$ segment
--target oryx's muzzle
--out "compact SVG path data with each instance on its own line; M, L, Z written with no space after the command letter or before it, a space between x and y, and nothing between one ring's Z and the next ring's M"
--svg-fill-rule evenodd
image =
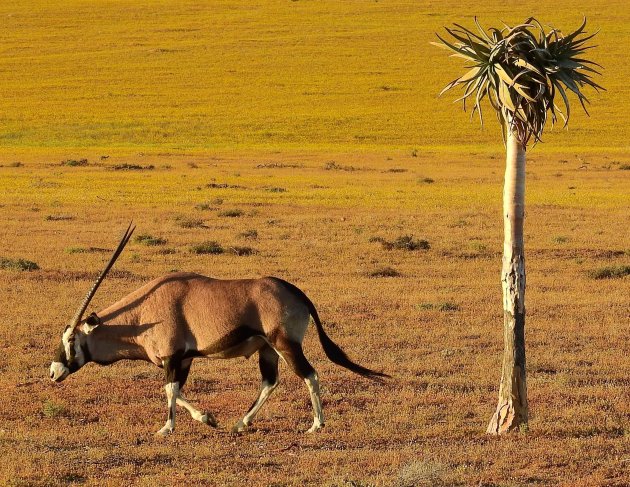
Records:
M55 382L61 382L70 374L70 370L67 366L60 362L52 362L50 368L50 379Z

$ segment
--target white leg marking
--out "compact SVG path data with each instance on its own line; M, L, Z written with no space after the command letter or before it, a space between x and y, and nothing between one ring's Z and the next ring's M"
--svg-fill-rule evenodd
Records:
M324 418L321 404L319 383L317 373L313 372L310 376L307 376L304 380L309 390L314 414L314 421L312 427L306 432L311 433L321 429L324 425Z
M167 399L169 408L169 413L167 421L163 428L161 428L156 434L163 435L167 435L173 432L175 427L176 400L179 394L179 382L174 382L166 384L165 389L167 395Z
M261 408L265 403L277 386L278 386L279 382L272 384L267 383L269 382L263 381L260 393L254 404L241 420L238 421L232 429L233 432L241 432L245 430L247 426L249 426Z
M190 414L193 419L209 425L215 428L218 424L214 416L210 413L203 413L192 406L180 393L176 400L176 403L187 410Z

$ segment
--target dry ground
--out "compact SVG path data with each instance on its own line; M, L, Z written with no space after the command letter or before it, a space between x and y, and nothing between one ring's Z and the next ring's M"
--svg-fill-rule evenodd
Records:
M630 12L624 0L418 2L414 0L320 2L273 0L258 1L76 0L6 0L0 3L0 258L26 259L40 265L36 271L0 269L0 386L4 392L0 401L0 483L12 485L120 484L297 485L627 485L630 467L629 412L628 278L592 279L590 271L629 264L628 207L628 133ZM216 413L222 427L214 431L179 414L176 435L162 440L153 436L166 415L160 371L141 363L122 363L106 368L88 366L58 387L47 380L48 365L62 330L107 255L130 218L138 224L138 232L167 240L155 247L133 241L94 301L96 310L157 275L179 268L224 278L278 275L302 287L317 305L331 335L358 361L395 375L386 385L369 383L327 362L311 330L305 348L322 377L327 428L313 436L303 434L312 419L305 387L282 366L283 383L250 432L235 437L227 432L255 397L259 380L255 361L197 362L186 390L193 402ZM436 101L436 95L463 67L428 43L443 26L458 21L470 26L474 14L487 26L519 22L532 14L565 30L577 27L585 13L591 31L601 29L592 58L604 65L606 93L592 96L591 120L574 108L571 131L555 130L530 155L527 198L529 431L497 439L482 434L495 406L502 348L500 289L502 146L491 116L483 132L447 99ZM386 250L374 237L391 241L406 235L429 241L430 250ZM189 247L207 240L217 240L228 252L217 256L192 254ZM399 277L368 277L386 265L400 272ZM254 255L237 256L228 251L236 246L255 248ZM89 165L61 165L61 161L85 159Z
M627 230L628 160L612 156L530 155L527 222L528 290L527 343L531 413L530 430L496 439L483 433L495 405L503 343L499 277L502 228L500 222L502 154L452 154L392 151L373 154L269 153L250 154L218 153L211 157L173 155L100 158L88 153L89 166L60 166L60 160L26 158L19 167L0 166L0 234L3 257L28 259L40 265L36 271L0 270L0 345L3 354L0 405L1 483L12 485L150 485L175 483L221 485L503 485L627 485L630 463L628 306L629 278L593 280L588 272L607 266L628 264L630 244ZM360 362L395 376L384 385L372 383L328 363L311 329L304 348L322 377L326 427L315 435L305 435L312 418L306 388L282 365L282 383L250 431L234 437L228 429L249 406L259 386L256 359L195 363L186 392L196 404L216 413L221 425L215 431L179 413L176 434L166 439L154 437L166 416L160 371L149 365L126 362L109 367L87 366L61 385L48 383L47 367L62 330L107 254L130 218L138 224L137 233L167 239L161 247L132 242L93 302L96 310L155 276L177 268L227 278L273 274L297 283L314 300L332 337ZM189 248L204 240L216 240L225 247L251 246L256 255L194 255ZM386 250L373 236L391 241L404 234L429 241L430 250ZM398 271L400 277L368 277L371 272L388 265ZM151 168L139 170L113 169L122 163ZM250 229L257 231L256 239L239 236ZM238 208L240 217L220 216Z

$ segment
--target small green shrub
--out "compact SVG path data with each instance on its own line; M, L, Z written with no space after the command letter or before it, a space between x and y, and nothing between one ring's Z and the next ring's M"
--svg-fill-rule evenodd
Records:
M195 205L195 209L203 211L217 210L216 206L214 206L209 202L203 202Z
M392 267L386 266L387 267L382 267L374 270L369 273L369 277L397 277L401 276L401 273Z
M244 215L244 211L239 209L231 209L229 210L224 210L218 213L219 218L220 217L227 217L231 218L240 217Z
M224 253L224 249L218 242L214 241L205 241L205 242L191 246L191 252L195 254L220 254Z
M74 159L69 159L61 162L60 165L63 166L76 167L87 166L88 164L88 160L86 159L72 160Z
M0 269L7 270L26 271L30 271L39 270L40 268L36 263L25 259L12 259L8 258L0 257Z
M565 236L557 236L553 238L553 242L559 244L565 243L569 241L569 238Z
M622 170L630 170L630 164L623 164L619 166L619 169Z
M238 256L248 256L257 253L257 251L251 247L247 246L233 246L229 248L230 253L231 253Z
M430 245L428 241L424 240L414 240L412 236L407 235L399 237L392 243L391 242L392 248L400 250L406 250L411 251L420 249L425 250L430 249Z
M70 247L66 249L66 252L70 254L85 253L97 253L108 252L108 250L106 249L95 247Z
M589 276L594 279L601 279L622 278L626 276L630 275L630 265L620 265L618 266L614 266L604 267L590 271Z
M163 238L150 235L146 234L136 236L135 241L138 243L148 246L159 246L167 244L167 240Z
M178 224L180 227L189 229L192 228L205 228L205 226L203 220L199 219L189 218L182 218L177 220Z
M59 403L56 403L50 400L46 400L42 406L42 412L45 416L49 418L53 418L61 416L65 414L66 410L65 406Z
M45 218L46 221L70 221L75 219L75 217L70 215L47 215Z
M120 164L112 166L112 169L117 170L151 170L155 169L155 165L149 165L143 166L136 164L122 163L124 164Z
M249 229L237 235L241 238L252 240L256 240L258 238L258 234L257 230L253 229Z
M39 270L40 268L37 263L29 260L20 258L16 259L0 258L0 268L17 270L24 271L28 271Z

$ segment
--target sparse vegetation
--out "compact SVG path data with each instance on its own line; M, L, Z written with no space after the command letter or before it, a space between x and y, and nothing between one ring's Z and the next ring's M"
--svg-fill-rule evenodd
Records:
M81 159L77 160L73 159L68 159L63 161L59 164L62 166L73 167L81 167L88 166L88 160L86 159Z
M593 270L589 272L589 276L595 279L607 279L622 278L630 275L630 265L619 265L615 266L608 266Z
M628 405L627 333L629 277L594 280L588 270L630 263L623 223L627 220L627 95L630 64L625 62L628 5L620 0L605 2L485 2L474 6L451 2L312 2L251 4L232 2L62 2L24 0L0 3L3 57L0 192L1 256L31 258L43 268L34 272L0 271L0 385L6 396L0 405L3 452L0 485L151 484L372 487L425 481L416 462L427 464L436 485L494 487L576 485L627 485ZM124 361L112 367L87 366L62 385L50 384L45 373L66 324L109 254L67 254L65 249L78 245L112 247L124 222L134 219L138 234L170 229L164 247L129 246L101 287L93 312L160 274L178 270L228 278L274 275L299 285L315 303L328 334L357 362L395 376L381 385L367 381L327 361L310 323L304 350L320 375L327 426L314 436L304 434L312 419L304 385L280 361L280 389L268 400L250 431L235 437L226 432L249 408L259 386L257 357L239 361L194 361L184 393L195 407L212 410L222 426L211 431L179 409L175 436L160 442L149 433L163 425L165 400L162 377L141 363ZM483 132L464 115L456 118L448 100L435 100L445 76L443 53L427 43L449 18L471 24L475 12L489 20L521 21L530 10L557 26L573 27L583 11L601 32L595 60L605 66L607 95L593 98L594 115L568 131L556 130L531 153L528 232L530 326L526 329L532 406L531 434L495 440L480 434L496 384L502 338L498 301L500 186L503 179L503 145L491 116ZM259 256L205 255L193 253L190 246L207 239L256 246ZM385 251L366 240L373 234L392 240L405 233L429 240L432 251ZM458 258L475 238L487 245L495 260ZM209 229L183 230L173 221L175 214L203 218ZM395 267L402 276L372 279L367 272L385 264ZM222 207L244 209L247 218L216 218ZM67 411L49 420L42 411L46 399ZM88 167L60 167L60 160L88 156ZM44 221L46 214L75 214L74 222ZM123 162L156 170L112 170L111 165ZM349 171L323 169L333 159L339 166L370 169ZM260 228L258 240L238 237L248 228ZM553 235L569 235L571 244L553 245ZM260 190L268 184L288 189L281 195ZM439 311L443 302L458 303L460 311ZM193 209L201 201L219 207L216 211ZM384 174L391 166L409 169L403 174ZM396 92L379 90L383 84L404 88ZM25 167L7 168L7 163L20 160ZM192 159L201 169L187 168Z
M240 217L244 215L244 211L239 209L227 209L229 210L224 210L219 212L218 215L220 217L226 217L231 218Z
M381 243L383 248L387 250L405 250L409 251L422 250L426 250L430 249L430 245L428 241L423 239L419 240L413 238L413 236L405 235L397 238L393 241L389 241L377 236L370 237L369 242L372 243L376 242Z
M181 227L186 229L199 228L205 228L204 220L193 218L176 218L177 225Z
M166 238L157 237L147 234L142 234L135 237L135 241L143 245L150 246L161 246L166 244L167 242Z
M191 248L191 252L194 254L221 254L225 252L224 248L218 242L214 241L205 241L205 242L198 244L193 245Z
M15 259L0 257L0 269L6 270L27 271L31 271L38 270L39 268L38 264L34 262L21 258Z
M45 417L50 418L56 418L64 415L66 411L65 405L49 400L45 400L42 406L42 412Z
M111 166L113 170L128 171L134 171L151 170L155 169L155 165L144 165L125 163L121 163L123 164L119 164Z
M245 231L240 233L239 236L241 238L253 240L255 240L258 238L258 234L257 230L253 229L249 229Z
M233 255L242 256L248 256L257 253L257 251L251 247L247 246L232 246L230 247L229 248L229 252L235 254Z
M75 217L71 215L47 215L45 218L46 221L70 221L75 219Z
M85 253L98 253L109 252L109 250L107 249L102 248L98 247L81 247L76 246L72 247L67 247L66 252L70 254Z
M386 265L385 267L380 267L376 269L371 271L368 273L369 277L397 277L401 276L401 273L395 269Z

